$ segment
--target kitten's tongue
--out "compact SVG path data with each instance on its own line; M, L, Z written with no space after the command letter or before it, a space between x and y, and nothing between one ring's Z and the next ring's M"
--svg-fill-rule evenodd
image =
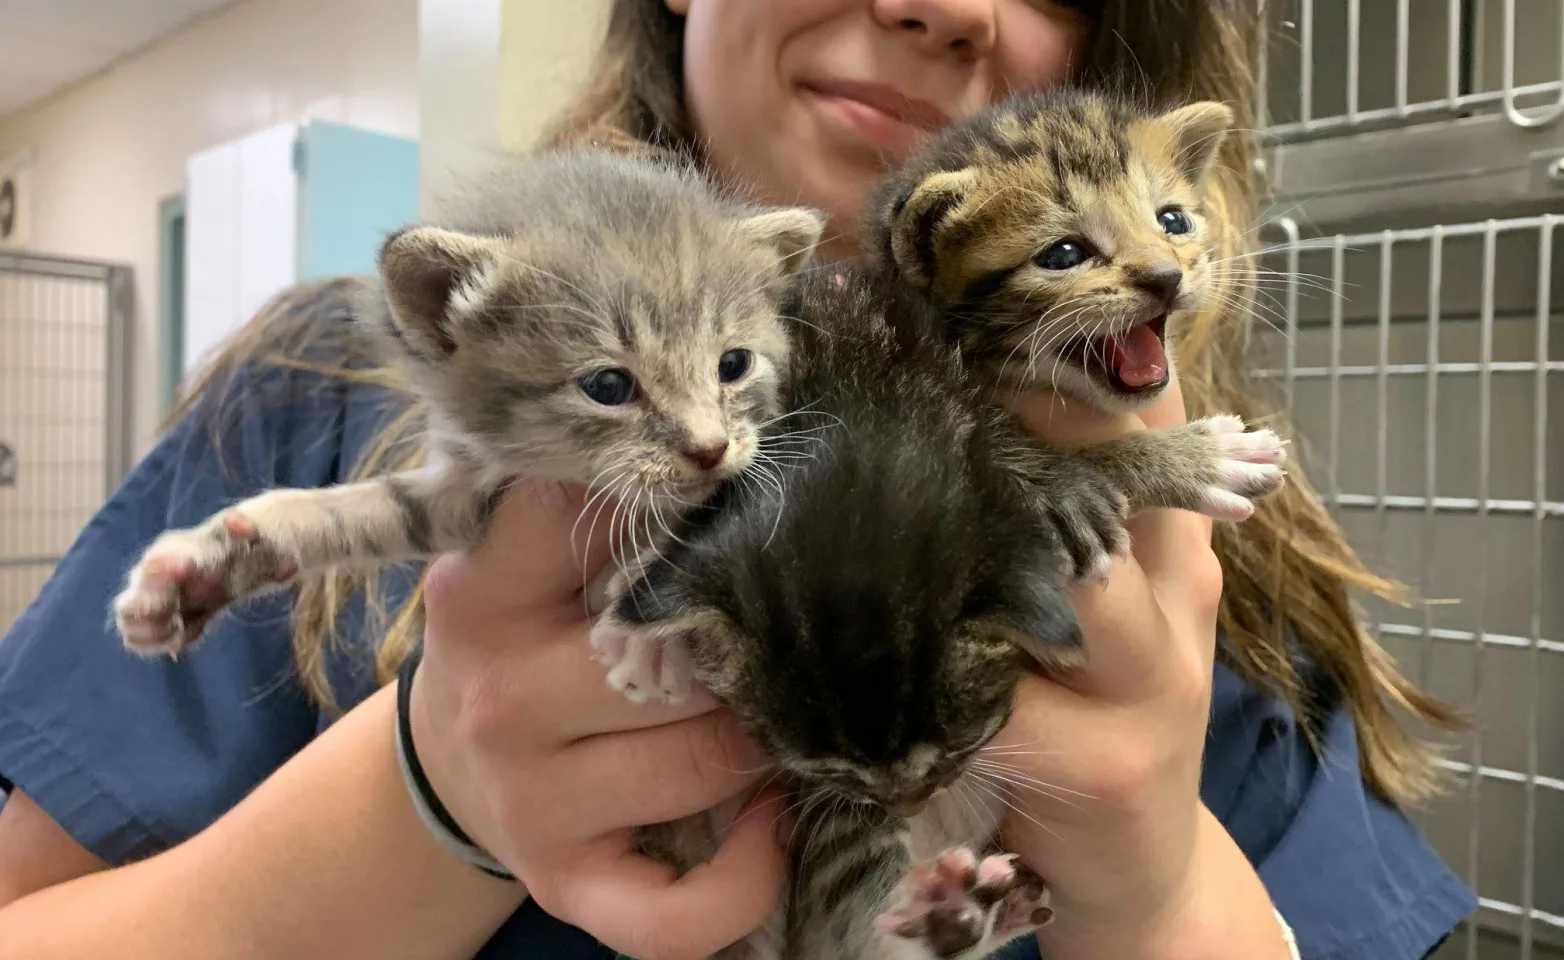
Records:
M1135 327L1121 335L1103 340L1105 361L1125 385L1132 388L1139 388L1160 382L1167 377L1167 359L1162 341L1149 322Z

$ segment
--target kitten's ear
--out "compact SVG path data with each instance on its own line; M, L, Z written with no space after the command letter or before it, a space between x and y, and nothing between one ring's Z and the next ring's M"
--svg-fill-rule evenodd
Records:
M737 227L742 236L774 250L779 260L783 278L791 277L810 261L823 233L826 222L824 216L812 209L798 207L771 210L748 217L738 222Z
M942 171L926 178L897 199L890 213L889 257L906 280L925 292L933 287L937 278L937 254L939 236L950 224L950 216L975 187L978 175L976 169L967 168L957 171Z
M379 256L379 270L398 335L411 347L423 353L442 357L455 351L450 307L453 294L499 260L502 247L499 241L433 227L418 226L404 229L392 234L382 245Z
M1203 181L1235 121L1235 116L1231 108L1221 102L1203 101L1177 108L1162 115L1158 120L1171 131L1176 160L1182 173L1197 186Z

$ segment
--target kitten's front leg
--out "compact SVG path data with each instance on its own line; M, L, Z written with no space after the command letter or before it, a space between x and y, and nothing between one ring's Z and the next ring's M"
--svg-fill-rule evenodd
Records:
M608 669L607 682L634 703L657 702L678 705L687 699L694 683L694 665L683 636L690 627L679 620L661 617L663 598L647 580L647 571L667 562L660 550L669 538L662 537L622 567L605 568L586 589L589 611L602 611L589 636L595 659Z
M1100 469L1126 493L1132 513L1151 508L1188 509L1225 522L1240 522L1251 517L1256 507L1253 500L1274 493L1285 480L1286 444L1275 432L1263 428L1251 430L1238 416L1222 415L1198 419L1182 426L1148 431L1083 448L1075 453Z
M897 906L879 915L875 923L881 932L914 945L923 956L945 960L976 960L991 954L1020 937L1030 935L1052 920L1049 892L1042 880L1012 855L996 855L981 858L965 847L948 850L933 862L914 866L901 887Z
M1022 484L1034 507L1058 534L1071 577L1101 582L1111 571L1114 558L1128 553L1129 539L1124 523L1130 516L1150 508L1183 508L1235 523L1253 514L1253 499L1274 492L1284 480L1285 444L1274 432L1265 429L1249 431L1242 420L1228 415L1201 419L1179 427L1147 431L1096 444L1070 449L1048 447L1017 437L1000 453Z
M252 497L215 515L198 527L167 531L152 543L129 573L126 586L113 603L114 618L127 648L141 655L176 655L198 641L207 624L227 606L283 587L301 574L341 564L374 564L423 556L476 542L482 535L492 511L492 493L475 493L469 477L425 470L321 489L278 489Z

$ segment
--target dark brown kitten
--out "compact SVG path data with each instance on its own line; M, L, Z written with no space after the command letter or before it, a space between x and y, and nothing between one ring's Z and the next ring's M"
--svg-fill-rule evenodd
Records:
M1124 516L1151 506L1189 506L1219 493L1241 503L1280 484L1275 435L1243 432L1242 423L1205 421L1070 452L1040 445L969 379L957 351L932 334L937 317L903 286L843 273L800 277L783 312L794 319L792 364L781 397L792 413L764 436L751 466L683 520L665 551L612 604L594 632L594 644L616 661L652 664L644 674L614 678L638 695L678 701L694 679L728 705L805 795L787 912L745 946L753 955L813 958L903 956L917 945L945 957L997 946L1033 928L1045 909L1042 887L1005 857L980 857L993 836L999 812L985 793L961 788L977 752L1005 722L1027 658L1068 665L1084 655L1065 589L1066 577L1098 574L1125 543ZM963 925L942 913L900 911L877 923L912 864L934 860L929 881L967 883L987 900ZM714 825L699 818L651 832L649 847L687 868L709 854Z

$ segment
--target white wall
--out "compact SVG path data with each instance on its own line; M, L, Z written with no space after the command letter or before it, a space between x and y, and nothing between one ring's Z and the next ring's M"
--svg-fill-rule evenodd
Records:
M460 168L471 153L526 149L581 88L606 23L610 0L420 0L421 187L424 215L439 215L433 203L450 168Z
M128 262L137 270L137 329L135 337L135 453L145 452L159 420L158 201L182 191L186 159L195 153L268 126L306 116L322 117L408 137L418 133L418 0L246 0L176 34L148 50L34 108L0 120L0 158L32 147L31 247L40 251Z
M185 271L183 377L191 377L271 298L294 283L298 277L300 181L293 167L295 145L302 129L297 124L285 122L193 155L186 169Z

